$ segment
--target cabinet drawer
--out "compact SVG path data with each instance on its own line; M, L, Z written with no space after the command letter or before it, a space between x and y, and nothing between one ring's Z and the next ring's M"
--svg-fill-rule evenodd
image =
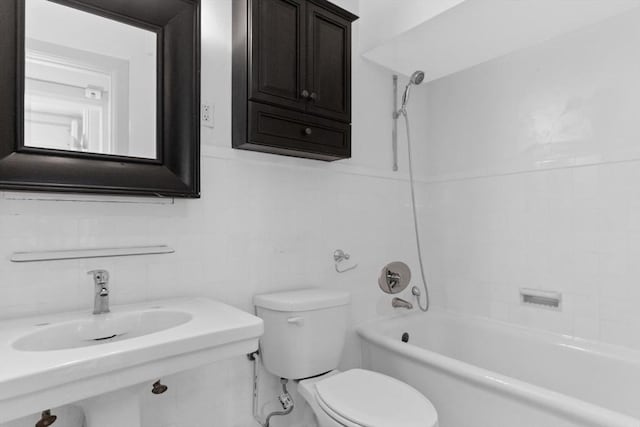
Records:
M260 151L268 151L267 147L272 147L278 149L276 153L300 156L300 152L309 153L305 157L327 160L350 157L350 136L351 126L345 123L321 118L306 114L257 103L249 102L249 127L248 138L250 144L258 144L266 147Z

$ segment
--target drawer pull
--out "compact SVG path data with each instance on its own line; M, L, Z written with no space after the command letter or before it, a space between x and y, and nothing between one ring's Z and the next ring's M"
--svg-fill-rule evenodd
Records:
M304 134L307 135L311 135L312 133L312 129L308 127L304 129Z
M309 92L307 90L303 90L301 94L302 98L304 99L308 99L310 96Z
M314 92L313 91L310 95L310 99L313 101L315 101L317 98L317 94Z

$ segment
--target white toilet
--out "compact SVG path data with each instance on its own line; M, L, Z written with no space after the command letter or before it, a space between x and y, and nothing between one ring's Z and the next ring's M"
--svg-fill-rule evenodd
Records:
M260 349L264 367L271 373L280 377L299 381L299 392L313 409L321 427L437 427L437 413L430 401L414 388L394 378L368 370L354 369L342 372L336 370L343 350L348 318L349 293L315 289L301 290L260 295L253 297L257 313L264 321L265 332L260 342Z

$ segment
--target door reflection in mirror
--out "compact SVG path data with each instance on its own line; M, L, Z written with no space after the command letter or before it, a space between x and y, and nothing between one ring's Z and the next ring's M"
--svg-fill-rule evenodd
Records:
M26 0L25 75L25 107L24 146L70 151L156 159L156 100L157 34L153 32L44 0Z

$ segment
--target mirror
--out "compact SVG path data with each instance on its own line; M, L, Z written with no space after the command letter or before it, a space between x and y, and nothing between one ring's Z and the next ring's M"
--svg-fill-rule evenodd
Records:
M154 32L45 0L26 0L25 23L24 145L30 147L156 159L156 104L157 36Z
M158 197L198 198L200 191L200 0L0 0L0 152L0 190L94 193Z
M407 264L399 261L393 262L386 265L381 271L378 281L379 286L382 291L388 294L396 294L402 292L409 285L411 278L411 271Z

